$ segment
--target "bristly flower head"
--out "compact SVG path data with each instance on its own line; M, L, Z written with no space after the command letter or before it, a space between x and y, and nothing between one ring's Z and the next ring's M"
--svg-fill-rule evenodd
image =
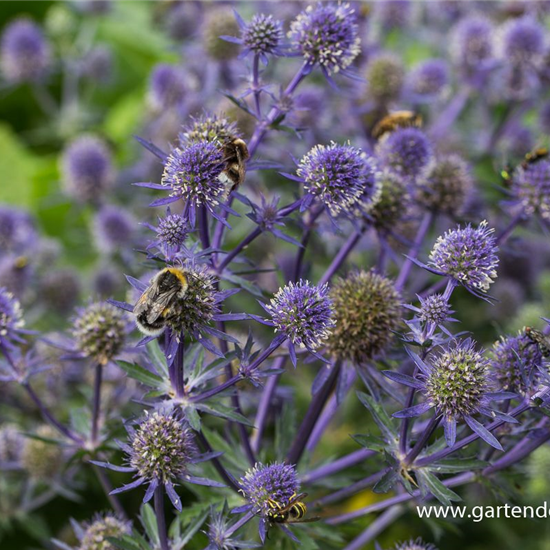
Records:
M525 214L531 216L535 214L539 216L546 221L550 221L550 161L546 160L540 160L539 162L519 167L514 174L512 184L512 192L515 199L519 204Z
M242 541L239 537L235 537L231 528L235 521L230 521L227 516L228 514L227 502L221 509L217 510L215 506L211 506L210 513L210 520L208 526L208 531L203 531L208 536L209 544L204 550L236 550L248 548L255 548L259 546L257 543Z
M399 128L378 144L377 151L381 164L387 167L387 169L404 178L409 178L413 180L421 180L429 169L433 161L433 149L431 144L424 132L416 128Z
M427 334L432 334L435 328L440 327L445 333L450 334L442 325L447 322L454 322L457 320L451 317L454 312L451 308L449 303L442 294L433 294L423 298L419 296L420 308L410 305L403 306L416 312L419 320L423 323L427 325Z
M0 340L7 341L14 339L19 340L18 334L24 326L25 323L22 317L22 310L19 301L9 292L5 288L0 288Z
M235 58L239 55L240 47L235 44L230 44L220 38L223 36L237 36L239 33L239 26L231 10L222 9L217 6L210 10L205 18L203 28L203 42L206 53L211 57L217 61L225 62Z
M449 68L446 62L441 59L431 59L425 61L415 68L410 74L408 78L407 87L415 100L420 101L430 101L439 96L449 83Z
M407 187L402 178L385 169L380 176L380 195L379 199L372 207L368 213L376 228L383 231L390 232L394 231L397 225L408 217L412 203L411 197Z
M489 64L494 55L494 41L495 31L491 21L482 16L472 15L461 20L455 27L453 31L451 43L451 53L457 63L468 73L478 71Z
M379 175L374 160L363 151L348 144L340 145L333 142L328 146L318 145L314 147L300 160L297 170L297 174L303 181L306 194L302 207L306 209L317 196L332 216L336 216L343 212L348 214L356 210L368 211L378 199L380 188L378 179Z
M159 111L178 106L184 100L187 88L185 76L182 71L178 67L168 64L159 64L153 70L150 77L149 86L149 100L153 108Z
M291 282L279 290L271 300L269 304L262 306L270 315L276 331L287 337L292 344L310 350L316 350L325 342L334 326L332 302L328 295L328 284L319 287L308 282L301 280L297 283Z
M516 393L523 396L529 395L537 389L537 382L539 378L539 368L543 365L544 359L539 348L523 331L516 336L503 337L493 345L490 367L491 375L499 389Z
M116 516L112 514L104 514L106 515L96 517L93 522L85 526L78 550L115 550L115 547L107 540L109 537L120 538L122 535L129 534L131 530L130 524L120 519Z
M380 24L383 29L387 31L394 29L405 27L410 21L412 4L411 0L381 0L383 1L376 2L373 7L374 12L373 16Z
M166 161L161 184L170 190L170 196L174 202L181 198L185 205L184 215L189 221L191 227L195 227L196 215L196 209L201 206L205 206L214 217L220 218L213 210L226 198L226 186L219 177L223 169L223 151L218 142L198 141L189 144L182 148L175 148L168 157Z
M65 268L63 269L57 269L46 272L40 283L40 298L48 308L58 315L63 315L68 313L73 309L77 302L81 290L80 275L74 270Z
M30 20L22 18L14 21L7 26L2 34L0 50L0 64L3 74L8 81L15 83L37 81L44 77L51 64L51 54L50 47L40 27Z
M398 56L393 53L381 53L369 60L366 69L365 78L367 82L367 94L368 98L379 104L385 105L398 99L401 94L405 80L405 68L403 62Z
M269 501L277 502L282 507L287 505L292 497L296 495L299 489L299 484L295 466L283 463L274 462L274 463L267 465L260 463L256 463L254 467L246 472L240 481L242 492L247 500L252 505L254 513L267 518L273 509Z
M179 141L182 148L189 144L203 141L212 142L223 144L235 137L240 137L236 124L223 114L206 114L206 113L197 118L192 118L191 124L185 127L179 135Z
M384 351L390 342L394 331L398 326L402 311L400 297L393 284L390 280L374 272L367 272L362 271L350 274L347 278L338 280L331 289L330 296L333 302L335 326L328 340L328 350L334 355L341 359L349 360L358 363L367 360Z
M541 60L546 50L545 31L544 27L531 17L523 17L516 19L511 19L506 22L502 30L501 43L502 56L507 62L518 63L526 63L535 64Z
M471 194L473 187L473 181L468 164L459 155L447 155L437 159L428 172L425 179L419 184L416 197L419 202L428 209L454 215L461 214Z
M415 540L410 540L405 542L399 543L396 545L394 550L438 550L434 544L428 543L424 543L420 537Z
M244 48L241 56L245 56L250 52L260 56L262 60L267 63L267 55L281 55L284 53L281 47L284 36L282 24L271 15L259 14L255 14L250 23L246 23L236 14L237 20L241 29L240 38L230 40L233 42L241 44Z
M444 235L438 238L430 254L429 265L433 266L439 273L452 278L463 285L476 291L486 292L494 281L497 275L496 271L499 261L496 253L498 249L492 228L488 228L488 223L484 219L477 228L473 228L469 225L464 228L459 226L455 229L447 231Z
M62 159L62 176L64 188L68 195L82 203L87 202L98 203L102 197L112 186L115 178L110 151L105 143L97 137L85 135L75 139L65 150Z
M319 63L323 71L328 75L341 71L345 71L360 53L360 42L354 9L348 3L328 4L319 3L314 6L308 6L305 11L301 12L291 24L290 31L288 35L294 46L310 64Z
M110 304L101 302L95 302L82 309L78 309L78 314L73 324L72 333L76 344L76 348L84 357L88 357L100 365L105 365L115 357L122 349L126 338L126 331L127 323L122 312Z
M132 241L136 222L129 212L121 208L110 205L105 205L97 213L94 220L93 232L98 249L105 252L110 253L130 246Z
M180 214L171 214L169 210L167 214L164 218L159 218L159 222L157 228L151 227L156 233L157 237L155 241L148 248L155 246L161 249L161 250L167 258L171 258L181 250L182 250L190 232L188 223Z
M34 221L28 213L18 209L5 206L0 206L0 252L4 254L5 252L22 253L27 252L36 242L38 237Z

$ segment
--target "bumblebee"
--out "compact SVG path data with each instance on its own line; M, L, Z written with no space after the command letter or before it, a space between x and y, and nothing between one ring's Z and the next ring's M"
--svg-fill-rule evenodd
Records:
M535 164L541 160L548 158L550 154L550 152L546 147L541 147L535 149L524 156L524 160L520 164L521 168L526 169L530 165ZM511 181L515 167L507 164L501 172L501 176L504 182L508 183Z
M316 517L303 519L307 511L307 506L302 500L307 497L307 493L298 494L294 493L287 504L284 506L277 502L271 499L268 500L268 503L272 510L272 511L268 513L268 519L273 523L284 524L301 523L318 521L320 518Z
M379 139L385 135L385 134L393 132L399 128L407 128L412 127L421 128L423 124L423 120L421 115L410 111L405 110L401 111L396 111L385 116L376 124L372 132L374 138Z
M543 357L548 358L550 357L550 337L542 332L538 330L534 329L530 327L526 327L525 332L527 336L533 343L537 345Z
M151 280L148 287L139 298L133 310L137 327L144 335L156 337L162 334L170 318L178 315L177 306L178 300L184 297L188 288L188 282L186 274L182 269L175 267L167 267L155 275Z
M249 158L249 152L246 143L240 138L232 138L223 146L224 168L219 178L227 187L229 193L238 188L244 181L246 173L246 162Z

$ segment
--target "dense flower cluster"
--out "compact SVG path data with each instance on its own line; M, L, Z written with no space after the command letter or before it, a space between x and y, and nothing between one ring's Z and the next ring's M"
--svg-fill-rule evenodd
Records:
M80 542L80 550L115 550L115 547L108 540L109 537L118 538L125 534L130 534L130 527L128 523L111 514L107 514L97 518L91 523L87 525Z

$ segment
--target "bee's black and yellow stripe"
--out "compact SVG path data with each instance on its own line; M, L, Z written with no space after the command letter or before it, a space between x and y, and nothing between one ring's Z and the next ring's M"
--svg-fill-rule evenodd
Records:
M294 494L286 505L282 505L278 502L272 499L267 501L272 511L268 514L271 521L278 523L294 522L303 518L307 512L307 505L299 499L303 496Z

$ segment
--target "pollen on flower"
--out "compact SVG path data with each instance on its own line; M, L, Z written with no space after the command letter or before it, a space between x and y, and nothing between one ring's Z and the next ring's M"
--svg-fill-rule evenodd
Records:
M4 288L0 288L0 336L9 337L12 332L24 327L25 323L23 318L23 314L20 303L13 295Z
M256 14L248 25L243 29L241 34L244 47L255 53L270 54L276 51L283 39L283 35L282 24L270 15L260 14Z
M112 514L105 514L107 515L97 517L90 524L86 525L80 543L79 550L115 550L116 547L111 544L108 540L109 537L118 538L125 534L129 534L131 530L129 523L122 520Z

